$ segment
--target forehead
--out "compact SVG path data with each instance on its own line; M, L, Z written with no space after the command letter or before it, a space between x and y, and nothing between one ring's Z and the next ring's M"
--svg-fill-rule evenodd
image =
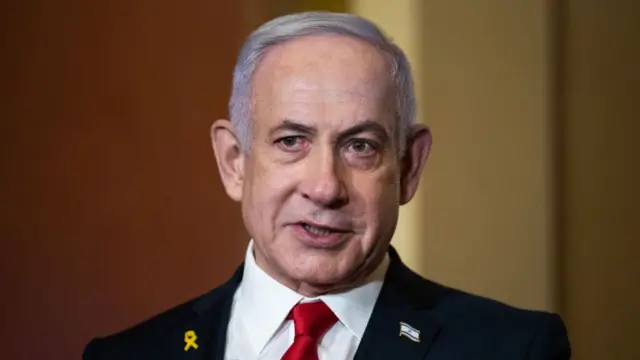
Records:
M372 46L360 40L344 36L322 35L324 36L308 36L286 42L269 49L256 69L253 80L252 93L255 111L262 119L267 114L296 117L301 112L306 116L316 115L321 111L327 116L327 112L342 113L359 113L346 115L371 117L388 108L393 88L389 70L389 64L384 55Z

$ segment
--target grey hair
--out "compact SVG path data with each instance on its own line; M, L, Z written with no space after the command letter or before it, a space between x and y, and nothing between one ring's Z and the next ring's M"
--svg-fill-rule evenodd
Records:
M268 49L284 42L306 36L331 34L352 37L372 45L384 54L390 60L391 74L396 90L396 114L399 125L396 129L400 155L404 153L406 142L406 136L415 122L416 104L411 69L407 58L403 51L396 45L373 23L361 17L352 14L323 12L304 12L279 17L269 21L251 33L241 49L233 74L233 86L229 106L230 120L244 151L248 151L251 140L251 115L253 104L251 97L252 79L258 63Z

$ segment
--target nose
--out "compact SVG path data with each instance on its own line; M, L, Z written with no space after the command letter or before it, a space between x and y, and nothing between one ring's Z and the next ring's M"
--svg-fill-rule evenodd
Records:
M317 205L326 208L339 208L348 203L348 196L344 182L343 175L344 175L339 162L334 158L334 154L330 151L316 154L316 156L311 158L307 165L305 178L301 185L302 196Z

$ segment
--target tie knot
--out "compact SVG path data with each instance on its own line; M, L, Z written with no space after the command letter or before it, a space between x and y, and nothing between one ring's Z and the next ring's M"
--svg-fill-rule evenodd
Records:
M307 336L317 341L333 326L338 319L329 307L323 301L317 301L315 302L302 303L295 305L291 312L291 317L294 322L296 336Z

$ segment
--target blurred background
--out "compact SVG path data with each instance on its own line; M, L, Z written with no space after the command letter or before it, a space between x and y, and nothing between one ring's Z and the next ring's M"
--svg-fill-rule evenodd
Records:
M640 262L639 201L640 3L634 0L394 0L251 0L131 1L31 0L4 2L0 7L2 81L0 103L0 256L2 348L3 359L79 359L84 346L92 337L115 332L211 289L226 279L242 259L248 239L241 221L239 207L223 194L207 132L213 120L226 116L232 68L243 39L259 24L280 14L306 10L352 11L375 21L407 52L416 76L420 120L432 126L434 146L417 199L403 209L394 243L410 267L431 279L517 306L560 312L568 325L575 359L640 359Z

